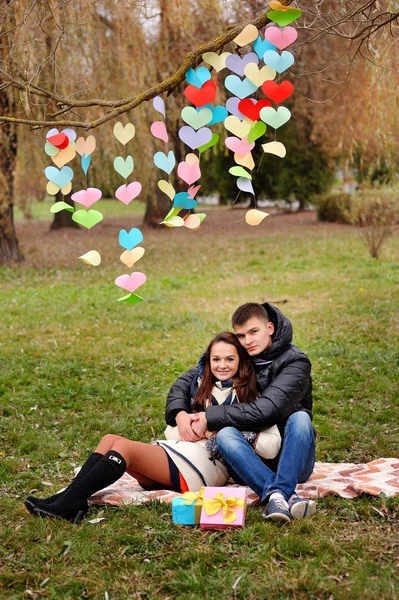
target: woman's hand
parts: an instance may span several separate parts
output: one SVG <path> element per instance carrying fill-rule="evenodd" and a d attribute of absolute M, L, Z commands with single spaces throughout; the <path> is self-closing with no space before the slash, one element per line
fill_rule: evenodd
<path fill-rule="evenodd" d="M 192 430 L 192 423 L 198 420 L 200 416 L 196 413 L 190 414 L 184 411 L 180 411 L 175 418 L 181 440 L 184 441 L 195 442 L 199 440 L 204 436 L 200 437 Z"/>

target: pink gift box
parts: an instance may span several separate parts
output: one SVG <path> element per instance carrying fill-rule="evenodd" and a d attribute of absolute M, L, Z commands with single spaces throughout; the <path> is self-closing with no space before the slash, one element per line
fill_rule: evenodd
<path fill-rule="evenodd" d="M 200 525 L 201 529 L 225 529 L 233 527 L 243 527 L 245 524 L 245 516 L 247 497 L 247 488 L 243 487 L 236 487 L 232 488 L 224 487 L 205 487 L 203 504 L 200 519 Z M 208 503 L 207 499 L 213 501 Z"/>

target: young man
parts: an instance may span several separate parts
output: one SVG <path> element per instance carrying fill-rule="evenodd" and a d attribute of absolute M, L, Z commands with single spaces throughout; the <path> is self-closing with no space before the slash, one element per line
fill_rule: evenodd
<path fill-rule="evenodd" d="M 218 431 L 217 444 L 221 455 L 235 480 L 248 485 L 259 495 L 265 507 L 263 515 L 266 519 L 284 522 L 314 514 L 316 507 L 315 502 L 301 499 L 295 493 L 295 487 L 309 478 L 313 470 L 315 458 L 315 439 L 312 424 L 312 397 L 311 364 L 307 356 L 292 344 L 292 327 L 290 321 L 275 307 L 269 304 L 248 303 L 238 307 L 232 318 L 232 324 L 238 338 L 253 360 L 260 397 L 251 404 L 209 406 L 205 412 L 194 415 L 188 414 L 187 395 L 195 369 L 180 377 L 172 387 L 168 397 L 165 416 L 168 424 L 177 424 L 181 438 L 190 441 L 201 439 L 207 431 Z M 261 460 L 239 432 L 248 430 L 257 431 L 275 424 L 279 427 L 283 440 L 277 464 Z"/>

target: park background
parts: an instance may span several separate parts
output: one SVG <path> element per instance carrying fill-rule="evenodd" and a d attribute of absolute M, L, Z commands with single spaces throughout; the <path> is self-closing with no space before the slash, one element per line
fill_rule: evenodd
<path fill-rule="evenodd" d="M 114 432 L 147 442 L 163 435 L 165 395 L 175 378 L 195 363 L 212 335 L 229 326 L 230 315 L 241 302 L 273 302 L 293 321 L 295 343 L 311 357 L 314 377 L 314 423 L 318 434 L 317 461 L 365 463 L 376 458 L 398 456 L 398 322 L 399 244 L 396 232 L 398 218 L 397 13 L 396 2 L 302 2 L 303 17 L 297 22 L 300 43 L 291 75 L 296 89 L 290 107 L 293 117 L 280 133 L 288 151 L 285 160 L 264 158 L 254 181 L 258 199 L 267 201 L 271 215 L 255 228 L 244 222 L 246 208 L 234 201 L 237 191 L 228 170 L 233 164 L 222 143 L 204 155 L 201 195 L 207 216 L 198 231 L 164 228 L 158 224 L 169 208 L 156 186 L 159 176 L 151 160 L 157 147 L 148 130 L 155 117 L 151 101 L 121 115 L 124 123 L 133 122 L 138 130 L 130 148 L 136 163 L 135 178 L 143 182 L 142 200 L 125 207 L 111 198 L 120 181 L 111 166 L 119 148 L 112 134 L 115 117 L 92 131 L 98 144 L 89 172 L 90 184 L 102 189 L 104 221 L 89 233 L 50 215 L 43 171 L 50 161 L 43 151 L 44 131 L 34 125 L 60 109 L 46 94 L 33 96 L 27 82 L 53 94 L 113 99 L 136 95 L 174 73 L 188 52 L 235 26 L 259 19 L 269 7 L 256 1 L 150 2 L 70 2 L 1 3 L 1 22 L 0 163 L 0 282 L 1 288 L 0 351 L 1 595 L 6 598 L 251 598 L 315 598 L 319 599 L 396 598 L 398 582 L 397 498 L 319 499 L 317 517 L 283 527 L 261 521 L 261 508 L 250 507 L 244 530 L 209 533 L 172 527 L 169 507 L 157 504 L 119 509 L 94 508 L 89 516 L 106 520 L 79 526 L 30 518 L 22 503 L 30 491 L 45 496 L 64 486 L 104 433 Z M 120 305 L 114 279 L 123 272 L 116 238 L 121 228 L 141 227 L 146 251 L 138 266 L 148 277 L 140 292 L 147 300 L 135 306 Z M 183 152 L 177 134 L 184 87 L 180 82 L 166 101 L 168 123 L 177 156 Z M 94 269 L 76 259 L 88 249 L 89 240 L 102 253 L 102 266 Z M 99 104 L 65 113 L 92 122 L 108 112 Z M 372 242 L 383 240 L 376 253 Z"/>

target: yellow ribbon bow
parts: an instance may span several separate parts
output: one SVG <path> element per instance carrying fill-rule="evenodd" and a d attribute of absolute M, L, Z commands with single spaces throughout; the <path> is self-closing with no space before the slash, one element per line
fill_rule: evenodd
<path fill-rule="evenodd" d="M 189 491 L 185 492 L 182 494 L 182 498 L 185 498 L 185 502 L 182 503 L 184 504 L 192 504 L 197 500 L 201 500 L 203 499 L 204 491 L 204 486 L 202 486 L 198 494 Z"/>
<path fill-rule="evenodd" d="M 207 515 L 211 516 L 217 513 L 221 508 L 223 517 L 225 523 L 231 523 L 236 520 L 237 516 L 233 509 L 238 508 L 244 508 L 245 503 L 243 498 L 236 498 L 235 496 L 225 499 L 224 494 L 220 492 L 216 494 L 213 498 L 205 498 L 203 501 L 203 507 Z"/>

